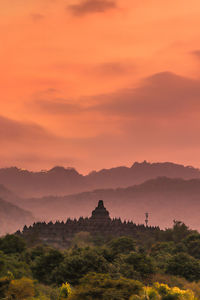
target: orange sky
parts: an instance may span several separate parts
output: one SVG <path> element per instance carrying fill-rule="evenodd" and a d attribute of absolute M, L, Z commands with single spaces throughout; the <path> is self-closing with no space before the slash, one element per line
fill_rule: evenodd
<path fill-rule="evenodd" d="M 0 78 L 1 99 L 0 104 L 0 167 L 15 165 L 33 170 L 50 168 L 55 165 L 72 166 L 85 173 L 91 170 L 120 165 L 129 165 L 136 160 L 161 161 L 169 161 L 200 166 L 199 158 L 200 144 L 199 134 L 200 127 L 200 4 L 199 0 L 92 0 L 6 0 L 0 0 L 0 63 L 1 67 Z"/>

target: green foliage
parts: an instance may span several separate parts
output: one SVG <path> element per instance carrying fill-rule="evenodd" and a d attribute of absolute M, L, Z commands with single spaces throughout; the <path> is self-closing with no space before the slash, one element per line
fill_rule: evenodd
<path fill-rule="evenodd" d="M 200 234 L 196 233 L 194 233 L 190 235 L 184 240 L 183 241 L 184 243 L 188 253 L 192 256 L 198 259 L 200 259 Z"/>
<path fill-rule="evenodd" d="M 155 273 L 155 264 L 152 258 L 149 256 L 148 255 L 135 252 L 132 252 L 126 257 L 125 262 L 129 265 L 133 267 L 133 271 L 134 270 L 140 274 L 142 280 L 150 277 L 151 275 Z"/>
<path fill-rule="evenodd" d="M 195 298 L 194 293 L 190 290 L 182 290 L 176 287 L 170 288 L 168 285 L 164 284 L 155 283 L 152 287 L 146 286 L 148 287 L 144 287 L 143 291 L 140 296 L 136 295 L 131 296 L 129 300 L 195 300 Z"/>
<path fill-rule="evenodd" d="M 155 257 L 162 255 L 169 254 L 173 254 L 175 251 L 175 247 L 176 249 L 175 243 L 171 241 L 172 242 L 158 242 L 154 244 L 151 248 L 151 255 Z"/>
<path fill-rule="evenodd" d="M 35 298 L 39 300 L 57 300 L 59 296 L 60 292 L 59 288 L 54 286 L 49 286 L 41 284 L 37 282 L 35 282 Z"/>
<path fill-rule="evenodd" d="M 123 253 L 128 253 L 135 250 L 135 243 L 133 239 L 129 237 L 124 236 L 112 240 L 108 245 L 111 250 L 114 256 L 115 255 Z"/>
<path fill-rule="evenodd" d="M 177 287 L 170 288 L 168 285 L 164 284 L 155 283 L 154 286 L 154 288 L 158 293 L 161 297 L 162 300 L 195 300 L 195 297 L 193 292 L 189 290 L 182 290 Z"/>
<path fill-rule="evenodd" d="M 6 294 L 8 290 L 9 285 L 11 281 L 11 279 L 7 276 L 8 277 L 4 277 L 0 278 L 0 299 L 2 299 L 6 297 Z"/>
<path fill-rule="evenodd" d="M 62 253 L 58 250 L 52 249 L 50 251 L 46 253 L 41 255 L 42 256 L 37 256 L 33 263 L 31 268 L 34 275 L 36 279 L 37 279 L 41 282 L 46 284 L 50 284 L 53 283 L 52 274 L 53 272 L 57 267 L 64 259 L 64 257 Z"/>
<path fill-rule="evenodd" d="M 51 248 L 46 247 L 43 245 L 39 245 L 33 248 L 27 249 L 29 250 L 25 253 L 27 254 L 26 258 L 32 260 L 32 261 L 36 259 L 38 257 L 44 256 L 47 252 L 48 253 Z"/>
<path fill-rule="evenodd" d="M 7 254 L 7 255 L 0 251 L 0 266 L 1 264 L 0 273 L 0 277 L 5 276 L 7 276 L 8 272 L 11 272 L 15 278 L 20 279 L 18 278 L 25 277 L 30 277 L 31 275 L 31 271 L 29 266 L 23 259 L 19 254 L 13 254 L 11 255 Z"/>
<path fill-rule="evenodd" d="M 70 285 L 67 283 L 63 283 L 61 287 L 60 286 L 59 300 L 63 300 L 68 298 L 72 295 L 72 291 Z"/>
<path fill-rule="evenodd" d="M 143 288 L 142 284 L 138 281 L 128 279 L 121 277 L 117 279 L 113 279 L 110 275 L 106 274 L 98 274 L 92 273 L 85 276 L 81 281 L 80 285 L 76 289 L 70 298 L 70 300 L 89 300 L 93 299 L 100 300 L 128 300 L 132 294 L 138 295 L 142 292 Z"/>
<path fill-rule="evenodd" d="M 77 245 L 76 246 L 84 248 L 84 247 L 91 246 L 93 245 L 92 238 L 89 232 L 80 232 L 76 234 L 73 239 L 71 243 L 72 247 L 73 246 Z"/>
<path fill-rule="evenodd" d="M 11 235 L 7 234 L 5 237 L 1 238 L 0 239 L 0 250 L 4 252 L 6 254 L 19 253 L 23 252 L 26 248 L 26 244 L 23 238 L 20 237 L 16 235 Z"/>
<path fill-rule="evenodd" d="M 134 240 L 129 237 L 110 238 L 97 236 L 96 238 L 87 233 L 80 233 L 75 236 L 71 248 L 63 250 L 54 249 L 44 245 L 39 245 L 28 249 L 23 239 L 16 235 L 8 235 L 0 239 L 0 299 L 12 300 L 62 300 L 66 299 L 73 300 L 151 300 L 195 300 L 200 299 L 200 267 L 200 234 L 190 230 L 183 222 L 175 222 L 173 228 L 158 232 L 154 237 L 148 236 L 148 232 L 141 233 Z"/>
<path fill-rule="evenodd" d="M 196 299 L 200 299 L 200 281 L 198 282 L 193 282 L 185 283 L 184 288 L 190 290 L 192 290 L 196 298 Z"/>
<path fill-rule="evenodd" d="M 155 273 L 152 278 L 152 282 L 155 282 L 167 284 L 168 286 L 172 287 L 176 286 L 180 288 L 181 289 L 183 289 L 189 285 L 187 284 L 190 284 L 185 278 L 177 276 L 167 274 L 163 273 L 161 274 Z"/>
<path fill-rule="evenodd" d="M 190 281 L 196 281 L 200 279 L 200 261 L 192 257 L 185 253 L 180 253 L 178 254 L 173 256 L 169 262 L 168 265 L 166 272 L 170 274 L 175 275 L 181 276 L 185 278 Z"/>
<path fill-rule="evenodd" d="M 148 287 L 150 286 L 144 288 L 144 293 L 143 298 L 147 298 L 149 300 L 157 300 L 161 299 L 161 295 L 159 295 L 159 292 L 153 287 Z"/>
<path fill-rule="evenodd" d="M 173 241 L 177 243 L 179 242 L 185 238 L 192 233 L 192 229 L 191 231 L 183 222 L 174 220 L 174 224 L 172 229 L 165 229 L 167 230 L 163 232 L 163 236 L 165 240 L 169 241 Z"/>
<path fill-rule="evenodd" d="M 90 248 L 85 248 L 87 249 L 81 249 L 73 250 L 72 252 L 65 256 L 64 261 L 59 265 L 57 267 L 53 273 L 53 278 L 54 282 L 60 284 L 67 281 L 71 284 L 75 285 L 78 284 L 80 279 L 86 274 L 90 272 L 98 272 L 100 273 L 109 271 L 109 264 L 106 260 L 99 252 L 94 249 Z"/>
<path fill-rule="evenodd" d="M 32 280 L 27 278 L 20 278 L 22 279 L 13 280 L 10 282 L 7 293 L 7 296 L 9 300 L 15 299 L 20 300 L 29 299 L 35 295 L 34 284 Z"/>

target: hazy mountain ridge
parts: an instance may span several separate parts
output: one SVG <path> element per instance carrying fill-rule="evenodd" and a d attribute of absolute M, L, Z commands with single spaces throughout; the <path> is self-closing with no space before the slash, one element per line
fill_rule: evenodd
<path fill-rule="evenodd" d="M 0 169 L 0 183 L 4 185 L 9 189 L 13 191 L 22 197 L 38 197 L 52 195 L 56 195 L 60 196 L 70 194 L 78 193 L 89 190 L 110 188 L 125 187 L 141 183 L 152 178 L 156 178 L 161 176 L 165 176 L 171 178 L 177 178 L 179 177 L 185 179 L 200 178 L 200 170 L 189 166 L 185 166 L 167 162 L 165 163 L 149 163 L 145 161 L 141 163 L 135 162 L 130 168 L 125 166 L 108 169 L 103 169 L 99 171 L 94 171 L 85 176 L 78 173 L 74 168 L 55 167 L 47 171 L 33 172 L 16 168 L 16 167 Z"/>
<path fill-rule="evenodd" d="M 107 208 L 109 209 L 112 217 L 120 217 L 123 219 L 130 219 L 138 223 L 144 223 L 144 214 L 146 211 L 150 213 L 150 224 L 163 227 L 172 225 L 173 219 L 182 220 L 192 227 L 199 229 L 200 195 L 200 179 L 195 179 L 189 180 L 162 177 L 149 180 L 139 185 L 131 186 L 127 188 L 107 189 L 100 189 L 67 196 L 58 197 L 54 196 L 39 198 L 33 198 L 28 200 L 24 200 L 21 204 L 23 207 L 33 212 L 33 214 L 42 220 L 65 220 L 69 217 L 89 216 L 96 205 L 96 204 L 99 199 L 103 199 Z"/>
<path fill-rule="evenodd" d="M 2 184 L 0 184 L 0 198 L 11 203 L 18 204 L 16 203 L 20 202 L 20 197 L 13 192 L 8 189 Z"/>
<path fill-rule="evenodd" d="M 0 198 L 0 235 L 2 235 L 6 233 L 12 233 L 23 227 L 25 224 L 29 225 L 33 223 L 35 219 L 31 213 L 23 209 Z"/>
<path fill-rule="evenodd" d="M 0 169 L 0 183 L 4 185 L 9 189 L 15 191 L 19 195 L 23 197 L 37 196 L 53 194 L 62 194 L 63 189 L 68 192 L 70 192 L 74 190 L 73 186 L 75 185 L 77 189 L 82 189 L 84 184 L 82 179 L 85 178 L 74 169 L 70 168 L 66 169 L 62 167 L 55 167 L 48 171 L 33 172 L 26 170 L 22 170 L 16 167 L 12 167 L 10 168 L 6 168 Z"/>

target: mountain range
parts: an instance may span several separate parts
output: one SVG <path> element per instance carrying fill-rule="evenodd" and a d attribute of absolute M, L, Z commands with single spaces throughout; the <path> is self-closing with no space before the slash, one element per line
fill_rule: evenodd
<path fill-rule="evenodd" d="M 132 220 L 136 223 L 144 223 L 145 213 L 149 212 L 150 216 L 149 221 L 149 225 L 158 226 L 162 228 L 171 227 L 174 219 L 183 221 L 191 227 L 200 230 L 200 223 L 199 219 L 200 211 L 200 179 L 193 179 L 189 180 L 179 179 L 175 179 L 163 177 L 149 180 L 139 185 L 134 185 L 126 188 L 106 189 L 100 189 L 71 195 L 61 196 L 51 196 L 47 197 L 26 199 L 21 202 L 20 206 L 30 211 L 41 220 L 49 221 L 65 220 L 69 217 L 73 218 L 82 216 L 86 217 L 91 215 L 91 211 L 95 208 L 98 200 L 103 199 L 107 208 L 110 212 L 112 217 L 120 217 L 127 220 Z"/>
<path fill-rule="evenodd" d="M 171 226 L 174 219 L 183 221 L 191 227 L 200 230 L 199 214 L 200 208 L 200 170 L 192 167 L 180 165 L 172 163 L 149 163 L 145 161 L 142 163 L 135 163 L 130 167 L 118 167 L 110 169 L 106 169 L 96 172 L 92 172 L 84 176 L 80 174 L 74 169 L 66 169 L 62 167 L 56 167 L 48 171 L 32 172 L 15 168 L 8 168 L 0 169 L 0 199 L 1 197 L 0 206 L 1 229 L 0 234 L 16 230 L 25 224 L 29 224 L 35 220 L 47 221 L 66 220 L 68 217 L 75 218 L 90 216 L 91 212 L 95 207 L 98 200 L 103 199 L 112 217 L 120 217 L 127 220 L 130 219 L 137 223 L 144 223 L 145 213 L 149 212 L 150 216 L 149 221 L 149 225 L 158 226 L 162 228 Z"/>
<path fill-rule="evenodd" d="M 163 176 L 171 178 L 181 178 L 185 179 L 200 178 L 200 170 L 189 166 L 180 165 L 168 162 L 164 163 L 149 163 L 145 161 L 141 163 L 136 162 L 130 167 L 123 166 L 109 169 L 103 169 L 99 171 L 94 171 L 84 176 L 72 168 L 56 167 L 46 171 L 34 172 L 13 167 L 0 169 L 0 183 L 7 187 L 10 190 L 14 191 L 18 196 L 27 198 L 28 197 L 40 197 L 50 195 L 57 195 L 61 196 L 86 191 L 97 189 L 102 189 L 122 187 L 127 187 L 132 185 L 139 184 L 147 180 Z"/>

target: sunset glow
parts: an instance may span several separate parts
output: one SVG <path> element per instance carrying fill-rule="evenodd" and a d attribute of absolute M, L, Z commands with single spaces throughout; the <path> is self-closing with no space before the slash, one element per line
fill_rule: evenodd
<path fill-rule="evenodd" d="M 130 165 L 135 161 L 171 161 L 200 167 L 199 157 L 200 145 L 199 133 L 200 127 L 200 2 L 196 0 L 150 0 L 146 1 L 132 0 L 18 0 L 9 1 L 0 0 L 1 5 L 0 18 L 0 35 L 1 39 L 0 56 L 1 71 L 0 76 L 1 99 L 0 104 L 0 146 L 1 167 L 16 166 L 33 170 L 47 169 L 57 165 L 76 167 L 79 171 L 86 173 L 94 169 L 106 168 L 118 165 Z"/>

